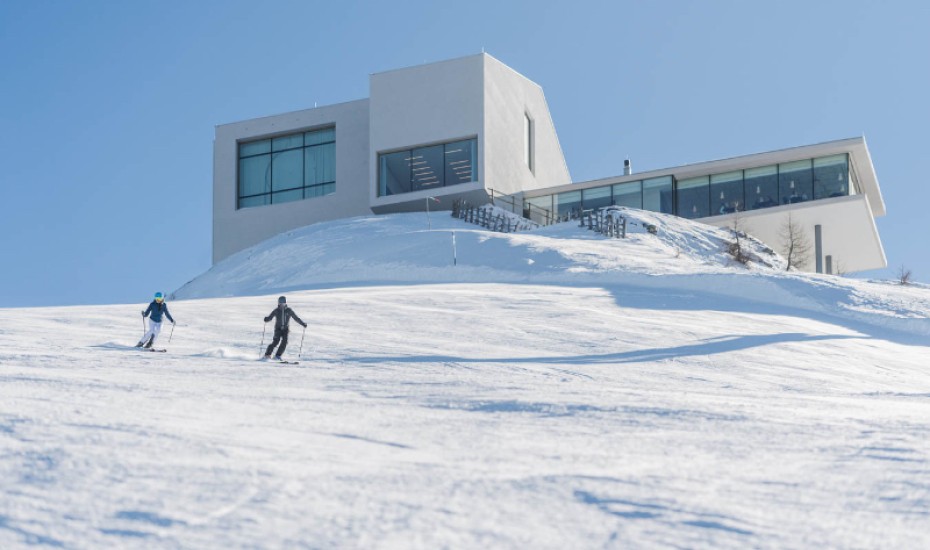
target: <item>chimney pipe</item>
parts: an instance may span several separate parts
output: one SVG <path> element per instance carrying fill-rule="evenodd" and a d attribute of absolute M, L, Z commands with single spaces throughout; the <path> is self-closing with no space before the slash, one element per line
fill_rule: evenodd
<path fill-rule="evenodd" d="M 625 159 L 624 162 L 624 175 L 631 175 L 632 173 L 631 161 L 629 159 Z"/>

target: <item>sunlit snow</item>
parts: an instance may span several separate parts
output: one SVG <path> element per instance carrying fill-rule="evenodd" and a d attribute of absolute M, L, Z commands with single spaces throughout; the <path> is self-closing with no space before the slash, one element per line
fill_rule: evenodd
<path fill-rule="evenodd" d="M 768 257 L 774 267 L 735 265 L 724 252 L 728 232 L 650 213 L 630 213 L 632 220 L 658 225 L 657 236 L 632 228 L 628 239 L 609 239 L 569 223 L 517 234 L 496 234 L 434 212 L 428 225 L 424 213 L 361 218 L 304 227 L 238 253 L 175 292 L 169 304 L 178 326 L 164 328 L 158 344 L 169 353 L 146 353 L 131 347 L 143 333 L 140 312 L 156 289 L 141 289 L 138 304 L 0 310 L 0 547 L 255 547 L 472 548 L 783 547 L 920 548 L 930 544 L 930 288 L 785 272 L 780 257 Z M 256 360 L 271 335 L 262 322 L 282 293 L 310 328 L 293 327 L 286 356 L 301 363 L 285 366 Z"/>

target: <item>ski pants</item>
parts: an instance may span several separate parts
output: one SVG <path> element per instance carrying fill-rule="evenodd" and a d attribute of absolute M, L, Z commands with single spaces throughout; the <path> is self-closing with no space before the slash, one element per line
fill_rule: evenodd
<path fill-rule="evenodd" d="M 160 332 L 162 324 L 161 322 L 154 322 L 149 320 L 148 324 L 148 328 L 145 334 L 142 339 L 143 344 L 148 343 L 150 336 L 153 345 Z"/>
<path fill-rule="evenodd" d="M 287 346 L 289 330 L 275 327 L 274 337 L 272 343 L 267 347 L 265 355 L 271 355 L 274 348 L 280 341 L 280 346 L 277 351 L 276 356 L 279 357 L 283 354 Z"/>

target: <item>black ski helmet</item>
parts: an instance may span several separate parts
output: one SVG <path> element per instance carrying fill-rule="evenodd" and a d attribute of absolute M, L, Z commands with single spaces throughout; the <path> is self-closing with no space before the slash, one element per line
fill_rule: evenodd
<path fill-rule="evenodd" d="M 278 304 L 284 304 L 286 303 L 286 299 L 284 296 L 280 296 L 278 299 Z"/>

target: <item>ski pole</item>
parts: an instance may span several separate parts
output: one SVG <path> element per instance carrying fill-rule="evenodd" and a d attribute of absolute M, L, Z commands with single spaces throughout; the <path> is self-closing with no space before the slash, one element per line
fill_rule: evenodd
<path fill-rule="evenodd" d="M 263 355 L 264 345 L 263 346 L 265 331 L 266 331 L 267 323 L 264 323 L 263 326 L 262 340 L 260 346 L 260 359 Z"/>
<path fill-rule="evenodd" d="M 301 341 L 299 349 L 298 358 L 301 358 L 302 348 L 303 343 L 306 330 L 306 326 L 304 326 L 303 329 Z"/>
<path fill-rule="evenodd" d="M 145 317 L 143 313 L 142 320 L 143 330 L 143 334 L 142 339 L 144 339 L 146 331 L 145 322 Z"/>
<path fill-rule="evenodd" d="M 176 323 L 172 322 L 172 327 L 171 332 L 169 335 L 169 339 L 168 343 L 170 343 L 173 335 L 173 331 Z"/>

